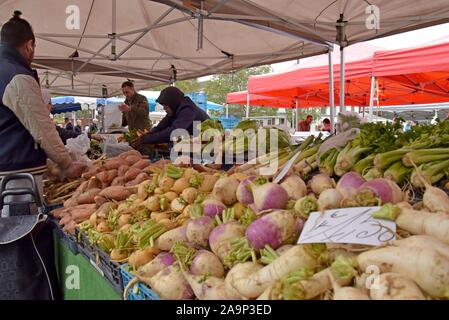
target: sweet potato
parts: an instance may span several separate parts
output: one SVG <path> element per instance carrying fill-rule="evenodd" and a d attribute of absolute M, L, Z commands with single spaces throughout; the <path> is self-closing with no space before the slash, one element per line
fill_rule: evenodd
<path fill-rule="evenodd" d="M 66 216 L 65 214 L 59 222 L 59 225 L 63 226 L 64 225 L 68 223 L 69 221 L 73 220 L 72 216 L 70 214 L 66 214 Z"/>
<path fill-rule="evenodd" d="M 118 169 L 120 166 L 125 165 L 129 165 L 128 161 L 124 160 L 126 159 L 118 158 L 112 158 L 108 160 L 107 160 L 104 165 L 103 167 L 107 170 Z"/>
<path fill-rule="evenodd" d="M 148 180 L 150 178 L 147 173 L 143 172 L 142 172 L 133 180 L 129 181 L 126 185 L 127 186 L 133 186 L 138 185 L 142 182 Z"/>
<path fill-rule="evenodd" d="M 118 170 L 118 176 L 124 176 L 126 172 L 127 172 L 130 167 L 129 165 L 123 165 L 119 167 Z"/>
<path fill-rule="evenodd" d="M 116 169 L 111 169 L 113 170 L 108 170 L 107 173 L 108 174 L 107 179 L 107 183 L 111 184 L 110 183 L 118 176 L 118 170 Z"/>
<path fill-rule="evenodd" d="M 113 209 L 117 208 L 117 204 L 113 202 L 105 202 L 97 209 L 96 213 L 97 217 L 102 218 L 107 218 L 108 215 L 110 210 Z"/>
<path fill-rule="evenodd" d="M 108 202 L 108 198 L 107 200 L 105 197 L 98 195 L 94 198 L 95 203 L 97 208 L 100 208 L 104 203 Z"/>
<path fill-rule="evenodd" d="M 131 181 L 135 179 L 141 172 L 142 174 L 142 170 L 137 168 L 130 168 L 130 169 L 126 171 L 125 176 L 126 181 Z"/>
<path fill-rule="evenodd" d="M 114 200 L 119 201 L 125 200 L 127 198 L 131 195 L 131 192 L 126 188 L 122 186 L 111 186 L 101 191 L 99 195 L 105 197 L 105 198 Z"/>
<path fill-rule="evenodd" d="M 118 157 L 124 159 L 129 156 L 132 155 L 138 156 L 141 157 L 141 155 L 139 151 L 135 150 L 131 150 L 127 151 L 119 155 Z"/>
<path fill-rule="evenodd" d="M 75 234 L 76 222 L 72 220 L 71 220 L 66 224 L 64 225 L 63 230 L 64 231 L 69 234 L 73 235 Z"/>
<path fill-rule="evenodd" d="M 103 171 L 96 174 L 97 179 L 99 179 L 102 184 L 107 184 L 108 182 L 108 173 L 107 171 Z"/>
<path fill-rule="evenodd" d="M 87 190 L 93 189 L 96 188 L 101 188 L 102 184 L 100 180 L 96 177 L 91 177 L 88 181 L 87 186 Z"/>
<path fill-rule="evenodd" d="M 51 211 L 51 215 L 55 217 L 56 218 L 62 218 L 67 211 L 69 209 L 65 208 L 59 208 L 55 209 Z"/>
<path fill-rule="evenodd" d="M 95 196 L 99 194 L 101 191 L 101 189 L 97 188 L 93 188 L 83 193 L 79 196 L 77 200 L 78 204 L 88 204 L 95 203 Z"/>
<path fill-rule="evenodd" d="M 124 186 L 126 183 L 126 178 L 125 180 L 124 176 L 118 176 L 111 182 L 110 186 Z"/>
<path fill-rule="evenodd" d="M 136 162 L 137 163 L 131 164 L 132 169 L 133 168 L 137 168 L 142 170 L 148 166 L 149 164 L 149 160 L 145 159 L 142 159 Z"/>
<path fill-rule="evenodd" d="M 99 167 L 95 166 L 85 172 L 81 175 L 81 178 L 84 178 L 89 179 L 94 176 L 100 172 L 101 172 L 101 169 Z"/>
<path fill-rule="evenodd" d="M 73 219 L 76 223 L 80 223 L 90 218 L 90 217 L 95 211 L 96 210 L 94 206 L 93 208 L 86 208 L 76 209 L 71 212 L 71 215 Z"/>
<path fill-rule="evenodd" d="M 140 161 L 143 158 L 140 156 L 134 155 L 130 155 L 125 158 L 125 160 L 130 164 L 134 164 Z"/>
<path fill-rule="evenodd" d="M 72 195 L 72 197 L 68 199 L 65 202 L 64 200 L 63 207 L 65 208 L 69 208 L 77 205 L 77 197 L 73 197 Z"/>

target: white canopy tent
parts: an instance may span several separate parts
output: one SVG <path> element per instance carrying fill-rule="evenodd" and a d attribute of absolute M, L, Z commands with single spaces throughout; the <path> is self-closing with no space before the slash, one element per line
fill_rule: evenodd
<path fill-rule="evenodd" d="M 446 0 L 313 0 L 154 0 L 57 0 L 0 0 L 0 24 L 6 22 L 14 10 L 21 10 L 24 16 L 33 26 L 38 40 L 35 63 L 43 85 L 53 93 L 90 96 L 113 96 L 119 94 L 121 82 L 128 78 L 134 80 L 138 89 L 216 73 L 231 72 L 242 68 L 302 58 L 328 52 L 334 43 L 339 45 L 342 51 L 340 68 L 344 71 L 344 47 L 350 44 L 442 23 L 449 22 L 449 7 Z M 341 73 L 341 104 L 344 110 L 344 72 Z M 330 69 L 329 80 L 333 88 L 333 73 Z M 333 112 L 333 94 L 330 99 Z M 329 54 L 330 68 L 333 60 Z"/>

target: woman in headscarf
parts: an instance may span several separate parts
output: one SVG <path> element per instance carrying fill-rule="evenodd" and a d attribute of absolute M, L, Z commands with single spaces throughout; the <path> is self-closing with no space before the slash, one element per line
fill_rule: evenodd
<path fill-rule="evenodd" d="M 167 114 L 156 127 L 153 128 L 149 133 L 144 135 L 132 145 L 136 148 L 140 146 L 140 144 L 162 144 L 171 142 L 171 135 L 174 130 L 179 129 L 185 129 L 191 136 L 193 133 L 194 122 L 202 122 L 210 118 L 208 114 L 200 108 L 188 97 L 179 89 L 175 87 L 168 87 L 163 89 L 156 101 L 163 106 Z"/>

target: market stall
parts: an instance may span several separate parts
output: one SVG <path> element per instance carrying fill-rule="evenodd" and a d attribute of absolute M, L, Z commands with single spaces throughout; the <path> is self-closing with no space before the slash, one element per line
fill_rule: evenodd
<path fill-rule="evenodd" d="M 260 156 L 257 162 L 235 166 L 228 171 L 214 170 L 201 165 L 177 165 L 168 161 L 148 163 L 135 150 L 96 163 L 83 177 L 80 185 L 60 209 L 53 210 L 52 215 L 58 219 L 82 255 L 103 272 L 106 279 L 129 299 L 286 299 L 445 299 L 445 289 L 449 283 L 448 230 L 448 146 L 449 122 L 415 127 L 408 134 L 391 124 L 362 124 L 356 119 L 341 119 L 337 127 L 340 133 L 325 140 L 321 137 L 309 138 L 302 144 L 279 147 L 273 154 Z M 382 286 L 367 288 L 364 280 L 370 274 L 369 265 L 378 266 Z M 270 172 L 270 159 L 278 161 L 275 170 Z M 315 230 L 318 221 L 326 230 L 324 234 Z M 392 290 L 400 283 L 402 289 Z M 125 185 L 116 182 L 128 181 Z"/>

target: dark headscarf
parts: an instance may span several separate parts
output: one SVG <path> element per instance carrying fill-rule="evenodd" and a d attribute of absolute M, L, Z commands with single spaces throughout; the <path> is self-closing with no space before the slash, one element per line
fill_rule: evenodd
<path fill-rule="evenodd" d="M 179 89 L 175 87 L 170 86 L 162 90 L 159 96 L 156 101 L 158 103 L 162 105 L 166 105 L 168 106 L 175 112 L 181 103 L 184 97 L 184 93 Z"/>

